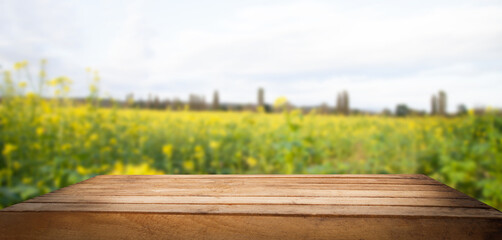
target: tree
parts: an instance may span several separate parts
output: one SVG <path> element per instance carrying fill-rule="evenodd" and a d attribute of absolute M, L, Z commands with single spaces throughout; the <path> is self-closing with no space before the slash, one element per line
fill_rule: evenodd
<path fill-rule="evenodd" d="M 174 110 L 181 110 L 183 107 L 183 103 L 179 98 L 175 97 L 172 102 L 172 106 Z"/>
<path fill-rule="evenodd" d="M 350 111 L 349 102 L 349 97 L 347 91 L 345 91 L 341 94 L 343 94 L 343 103 L 344 113 L 345 115 L 349 115 Z"/>
<path fill-rule="evenodd" d="M 264 90 L 263 88 L 259 88 L 258 91 L 258 107 L 263 107 L 264 105 Z"/>
<path fill-rule="evenodd" d="M 202 96 L 194 94 L 190 94 L 189 97 L 189 106 L 190 110 L 203 110 L 206 108 L 206 104 L 204 96 Z"/>
<path fill-rule="evenodd" d="M 214 110 L 218 110 L 219 108 L 219 94 L 217 90 L 215 90 L 213 95 L 213 99 L 212 108 Z"/>
<path fill-rule="evenodd" d="M 341 107 L 342 101 L 340 93 L 338 93 L 336 98 L 335 111 L 337 114 L 341 113 Z"/>
<path fill-rule="evenodd" d="M 323 114 L 327 114 L 329 110 L 329 108 L 327 104 L 326 103 L 322 103 L 319 107 L 319 113 Z"/>
<path fill-rule="evenodd" d="M 387 108 L 385 108 L 382 112 L 381 114 L 385 116 L 391 116 L 392 114 L 391 110 Z"/>
<path fill-rule="evenodd" d="M 439 91 L 438 100 L 438 111 L 440 115 L 444 116 L 446 115 L 447 107 L 447 99 L 446 94 L 443 90 Z"/>
<path fill-rule="evenodd" d="M 349 96 L 347 92 L 348 91 L 342 91 L 344 92 L 338 93 L 336 103 L 336 112 L 340 114 L 348 115 L 350 113 L 349 100 Z"/>
<path fill-rule="evenodd" d="M 153 98 L 151 93 L 149 93 L 148 96 L 147 102 L 147 106 L 146 108 L 150 109 L 152 106 Z"/>
<path fill-rule="evenodd" d="M 431 115 L 437 115 L 438 113 L 438 100 L 436 96 L 437 95 L 433 95 L 431 99 Z"/>
<path fill-rule="evenodd" d="M 133 93 L 130 93 L 126 95 L 126 101 L 125 103 L 126 107 L 132 107 L 134 103 L 134 97 Z"/>
<path fill-rule="evenodd" d="M 156 95 L 153 100 L 153 108 L 155 109 L 159 109 L 160 107 L 160 100 L 158 96 Z"/>
<path fill-rule="evenodd" d="M 405 104 L 398 104 L 396 107 L 396 116 L 402 117 L 407 116 L 410 112 L 410 111 L 409 107 Z"/>
<path fill-rule="evenodd" d="M 459 106 L 458 104 L 457 111 L 457 115 L 460 116 L 466 115 L 468 111 L 466 105 L 462 104 L 460 104 Z"/>

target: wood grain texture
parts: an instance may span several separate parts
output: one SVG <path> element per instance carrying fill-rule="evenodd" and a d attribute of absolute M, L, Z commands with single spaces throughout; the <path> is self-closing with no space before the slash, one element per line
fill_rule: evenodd
<path fill-rule="evenodd" d="M 242 240 L 257 239 L 316 239 L 320 240 L 327 239 L 448 239 L 456 240 L 467 239 L 499 239 L 502 234 L 502 222 L 492 219 L 480 219 L 458 218 L 451 219 L 433 218 L 398 218 L 364 217 L 287 216 L 207 215 L 167 214 L 141 213 L 119 213 L 59 212 L 50 212 L 46 213 L 38 212 L 7 212 L 0 215 L 0 233 L 4 239 L 179 239 L 183 240 L 202 239 Z"/>
<path fill-rule="evenodd" d="M 195 196 L 115 196 L 74 196 L 70 195 L 54 196 L 48 195 L 25 201 L 27 203 L 118 203 L 141 204 L 199 204 L 217 205 L 224 204 L 247 204 L 251 205 L 256 204 L 279 205 L 353 205 L 376 206 L 438 206 L 449 207 L 453 206 L 458 207 L 489 208 L 490 207 L 475 200 L 466 198 L 454 199 L 414 198 L 392 198 L 344 197 L 217 197 Z"/>
<path fill-rule="evenodd" d="M 0 210 L 0 239 L 52 239 L 56 238 L 99 239 L 119 238 L 124 239 L 502 239 L 502 213 L 460 192 L 423 175 L 196 175 L 128 176 L 114 175 L 98 176 L 56 191 Z"/>

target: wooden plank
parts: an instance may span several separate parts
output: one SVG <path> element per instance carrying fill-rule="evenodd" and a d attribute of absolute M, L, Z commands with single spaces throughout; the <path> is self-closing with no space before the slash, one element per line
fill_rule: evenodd
<path fill-rule="evenodd" d="M 230 197 L 205 197 L 195 196 L 191 197 L 183 196 L 171 196 L 167 197 L 151 196 L 83 196 L 61 195 L 47 195 L 24 201 L 27 203 L 86 203 L 91 204 L 96 203 L 123 204 L 121 203 L 139 204 L 143 203 L 148 204 L 154 203 L 163 204 L 206 204 L 210 205 L 233 204 L 250 204 L 288 205 L 351 205 L 380 206 L 426 206 L 459 207 L 486 208 L 490 208 L 476 200 L 466 198 L 464 199 L 445 199 L 423 198 L 358 198 L 334 197 L 330 198 L 322 197 Z"/>
<path fill-rule="evenodd" d="M 452 192 L 428 191 L 399 191 L 377 190 L 321 190 L 311 189 L 263 188 L 258 187 L 242 189 L 238 188 L 215 188 L 193 189 L 188 190 L 186 189 L 150 189 L 146 188 L 140 189 L 114 189 L 113 191 L 109 189 L 62 189 L 56 192 L 60 195 L 75 195 L 82 196 L 86 195 L 93 196 L 135 196 L 139 195 L 146 196 L 242 196 L 283 196 L 300 197 L 304 196 L 323 197 L 398 197 L 402 198 L 406 197 L 415 198 L 468 198 L 468 196 L 462 195 Z"/>
<path fill-rule="evenodd" d="M 327 184 L 260 184 L 259 188 L 284 189 L 305 189 L 328 190 L 378 190 L 401 191 L 451 191 L 443 185 L 393 185 L 387 184 L 383 185 L 371 184 L 337 184 L 333 185 Z M 148 189 L 184 189 L 188 191 L 200 189 L 209 189 L 232 188 L 247 189 L 252 190 L 257 188 L 257 184 L 191 184 L 184 184 L 170 183 L 166 184 L 158 183 L 148 183 Z M 64 191 L 80 191 L 101 189 L 102 190 L 111 190 L 109 191 L 124 189 L 145 189 L 145 184 L 141 183 L 119 184 L 106 184 L 102 185 L 98 184 L 91 184 L 87 183 L 85 185 L 84 183 Z"/>
<path fill-rule="evenodd" d="M 270 179 L 266 178 L 254 179 L 191 179 L 184 179 L 178 180 L 167 178 L 168 179 L 148 178 L 115 179 L 98 178 L 94 178 L 86 181 L 85 183 L 100 184 L 110 184 L 117 183 L 121 184 L 132 183 L 168 183 L 172 182 L 200 184 L 229 183 L 234 183 L 247 184 L 254 183 L 258 184 L 265 183 L 285 183 L 310 184 L 308 183 L 317 184 L 386 184 L 409 185 L 407 184 L 415 185 L 419 184 L 424 185 L 440 185 L 442 184 L 431 179 L 387 179 L 377 178 L 373 179 L 369 178 L 346 178 L 348 179 L 340 178 L 331 178 L 327 179 L 317 178 L 309 178 L 303 179 L 297 178 L 285 179 L 287 178 Z"/>
<path fill-rule="evenodd" d="M 219 239 L 223 240 L 266 239 L 274 240 L 279 239 L 316 239 L 320 240 L 329 239 L 456 239 L 502 239 L 502 221 L 490 219 L 452 218 L 386 218 L 379 217 L 369 218 L 350 217 L 338 218 L 318 216 L 303 217 L 226 215 L 188 215 L 140 213 L 103 213 L 67 212 L 29 212 L 19 213 L 5 212 L 0 215 L 0 236 L 4 239 L 181 239 Z"/>
<path fill-rule="evenodd" d="M 273 205 L 265 204 L 243 205 L 236 204 L 232 205 L 212 205 L 190 204 L 103 204 L 97 203 L 93 204 L 81 203 L 30 203 L 24 202 L 6 208 L 2 211 L 20 212 L 27 211 L 58 211 L 71 212 L 75 211 L 92 212 L 145 212 L 158 213 L 181 214 L 234 214 L 257 215 L 297 215 L 308 216 L 312 215 L 335 216 L 386 216 L 390 217 L 415 216 L 429 217 L 433 216 L 450 217 L 493 218 L 502 219 L 502 214 L 491 209 L 477 208 L 428 207 L 377 206 L 342 206 L 320 205 Z"/>

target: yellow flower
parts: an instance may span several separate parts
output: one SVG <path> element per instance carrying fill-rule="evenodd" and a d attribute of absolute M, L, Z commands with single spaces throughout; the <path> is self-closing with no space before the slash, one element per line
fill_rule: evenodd
<path fill-rule="evenodd" d="M 11 72 L 7 70 L 5 71 L 4 72 L 4 80 L 6 83 L 7 84 L 12 84 L 12 81 Z"/>
<path fill-rule="evenodd" d="M 141 136 L 139 139 L 139 142 L 142 146 L 147 140 L 147 136 Z"/>
<path fill-rule="evenodd" d="M 110 152 L 111 150 L 112 149 L 108 146 L 104 147 L 102 147 L 101 150 L 102 153 Z"/>
<path fill-rule="evenodd" d="M 21 88 L 25 88 L 27 85 L 27 83 L 23 81 L 24 82 L 21 82 L 17 85 Z"/>
<path fill-rule="evenodd" d="M 200 159 L 204 158 L 205 154 L 204 149 L 203 150 L 202 146 L 198 145 L 195 148 L 195 154 L 194 154 L 196 158 Z"/>
<path fill-rule="evenodd" d="M 110 172 L 107 174 L 116 175 L 121 175 L 125 174 L 130 175 L 160 175 L 164 174 L 163 172 L 150 167 L 147 163 L 143 163 L 138 165 L 127 165 L 123 166 L 121 162 L 117 162 L 114 167 L 114 169 Z"/>
<path fill-rule="evenodd" d="M 215 141 L 210 141 L 210 148 L 215 149 L 219 148 L 220 144 L 219 142 Z"/>
<path fill-rule="evenodd" d="M 100 137 L 95 133 L 94 133 L 89 137 L 89 141 L 91 141 L 91 142 L 95 141 Z"/>
<path fill-rule="evenodd" d="M 17 149 L 17 146 L 12 144 L 7 143 L 4 147 L 3 151 L 2 152 L 3 155 L 7 157 L 8 156 L 14 151 Z"/>
<path fill-rule="evenodd" d="M 49 81 L 48 82 L 49 85 L 52 86 L 60 85 L 71 84 L 74 82 L 69 78 L 65 76 L 61 76 L 53 79 Z"/>
<path fill-rule="evenodd" d="M 33 143 L 32 146 L 34 149 L 39 150 L 41 149 L 41 145 L 37 142 L 35 143 Z"/>
<path fill-rule="evenodd" d="M 63 76 L 58 79 L 60 79 L 60 83 L 65 84 L 72 84 L 73 82 L 69 77 Z"/>
<path fill-rule="evenodd" d="M 100 81 L 99 72 L 100 71 L 95 70 L 94 72 L 94 76 L 93 80 L 96 82 Z"/>
<path fill-rule="evenodd" d="M 167 157 L 171 158 L 172 156 L 173 146 L 170 144 L 166 144 L 168 145 L 164 145 L 162 149 L 162 151 Z"/>
<path fill-rule="evenodd" d="M 17 62 L 14 64 L 14 68 L 15 70 L 19 70 L 26 67 L 28 64 L 28 62 L 26 61 L 20 61 L 22 62 Z"/>
<path fill-rule="evenodd" d="M 37 95 L 36 94 L 32 92 L 28 92 L 26 96 L 30 99 L 34 99 Z"/>
<path fill-rule="evenodd" d="M 21 165 L 18 161 L 14 161 L 13 164 L 13 166 L 14 170 L 18 170 L 21 166 Z"/>
<path fill-rule="evenodd" d="M 85 168 L 84 167 L 79 165 L 78 167 L 77 165 L 77 171 L 80 175 L 84 175 L 88 174 L 89 171 Z"/>
<path fill-rule="evenodd" d="M 32 182 L 32 178 L 27 177 L 23 177 L 22 180 L 23 183 L 26 184 L 31 184 Z"/>
<path fill-rule="evenodd" d="M 252 167 L 256 166 L 257 162 L 258 162 L 255 158 L 251 157 L 248 157 L 246 161 L 249 166 Z"/>
<path fill-rule="evenodd" d="M 57 79 L 53 79 L 47 82 L 48 84 L 48 85 L 52 86 L 56 86 L 58 83 Z"/>
<path fill-rule="evenodd" d="M 282 96 L 278 98 L 277 98 L 274 103 L 274 107 L 276 108 L 280 108 L 286 105 L 288 101 L 286 97 Z"/>
<path fill-rule="evenodd" d="M 91 93 L 95 93 L 99 90 L 98 89 L 96 85 L 90 85 L 90 87 L 89 88 Z"/>
<path fill-rule="evenodd" d="M 45 132 L 44 128 L 40 127 L 39 126 L 36 130 L 36 134 L 39 136 L 43 135 L 44 131 Z"/>
<path fill-rule="evenodd" d="M 188 171 L 193 171 L 194 169 L 194 163 L 192 161 L 188 160 L 187 160 L 183 162 L 183 168 Z"/>
<path fill-rule="evenodd" d="M 70 149 L 71 147 L 72 146 L 68 143 L 64 143 L 66 144 L 61 145 L 61 151 L 66 151 Z"/>

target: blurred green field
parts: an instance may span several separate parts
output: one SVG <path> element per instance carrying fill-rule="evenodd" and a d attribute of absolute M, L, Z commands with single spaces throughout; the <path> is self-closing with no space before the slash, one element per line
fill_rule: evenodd
<path fill-rule="evenodd" d="M 0 106 L 0 208 L 77 182 L 98 174 L 203 174 L 207 173 L 236 174 L 264 173 L 277 174 L 414 173 L 426 174 L 494 207 L 502 210 L 502 117 L 489 113 L 479 117 L 473 114 L 463 117 L 450 118 L 436 117 L 419 117 L 397 118 L 378 116 L 344 116 L 304 114 L 294 110 L 271 114 L 259 112 L 219 112 L 163 111 L 111 108 L 96 108 L 90 100 L 86 105 L 76 106 L 64 96 L 66 80 L 61 79 L 51 83 L 56 90 L 60 90 L 60 98 L 42 99 L 35 94 L 22 92 L 23 84 L 5 81 L 2 86 L 3 97 Z M 9 96 L 9 91 L 19 92 Z"/>

